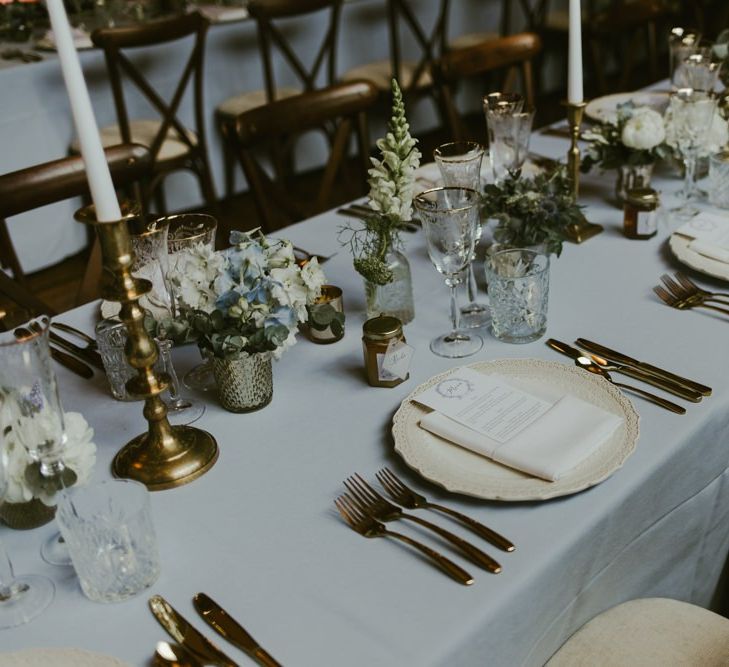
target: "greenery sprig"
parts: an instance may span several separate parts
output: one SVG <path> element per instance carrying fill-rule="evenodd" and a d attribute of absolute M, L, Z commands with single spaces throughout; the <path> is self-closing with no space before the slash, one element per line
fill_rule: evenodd
<path fill-rule="evenodd" d="M 483 202 L 483 217 L 496 219 L 497 224 L 494 230 L 494 239 L 499 243 L 513 247 L 525 247 L 544 243 L 547 252 L 560 255 L 568 226 L 584 221 L 584 216 L 580 208 L 574 201 L 566 167 L 562 165 L 550 172 L 541 172 L 532 179 L 521 177 L 520 171 L 512 173 L 500 185 L 486 184 Z"/>

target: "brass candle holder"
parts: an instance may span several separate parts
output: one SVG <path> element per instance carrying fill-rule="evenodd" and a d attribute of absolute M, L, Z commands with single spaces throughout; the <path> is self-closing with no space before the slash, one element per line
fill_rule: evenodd
<path fill-rule="evenodd" d="M 143 413 L 148 423 L 148 430 L 131 440 L 118 452 L 113 461 L 112 470 L 115 476 L 139 481 L 152 491 L 174 488 L 192 481 L 203 474 L 213 466 L 218 456 L 218 446 L 212 435 L 202 430 L 188 426 L 171 426 L 167 418 L 167 408 L 160 395 L 168 387 L 169 379 L 165 373 L 156 373 L 153 368 L 158 356 L 157 346 L 144 327 L 145 310 L 137 304 L 140 297 L 152 290 L 150 281 L 133 277 L 131 273 L 133 257 L 127 223 L 138 216 L 138 211 L 129 205 L 122 205 L 122 220 L 107 222 L 97 221 L 93 205 L 76 212 L 76 220 L 96 228 L 103 259 L 102 298 L 121 303 L 120 318 L 127 328 L 128 340 L 125 352 L 130 365 L 138 372 L 137 376 L 128 381 L 126 387 L 130 395 L 145 401 Z"/>
<path fill-rule="evenodd" d="M 568 175 L 571 181 L 573 198 L 577 203 L 579 192 L 581 155 L 579 145 L 579 136 L 586 103 L 575 103 L 565 102 L 569 127 L 571 145 L 567 155 Z M 570 225 L 567 230 L 568 240 L 575 243 L 581 243 L 604 231 L 602 226 L 583 219 L 582 222 Z"/>

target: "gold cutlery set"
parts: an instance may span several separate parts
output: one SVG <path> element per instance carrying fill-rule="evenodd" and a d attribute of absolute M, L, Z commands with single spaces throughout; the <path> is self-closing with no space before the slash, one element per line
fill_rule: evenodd
<path fill-rule="evenodd" d="M 681 310 L 696 308 L 703 308 L 729 315 L 729 293 L 716 293 L 705 290 L 695 283 L 681 272 L 677 272 L 674 277 L 664 274 L 661 278 L 663 285 L 654 287 L 653 291 L 662 301 L 671 307 Z"/>
<path fill-rule="evenodd" d="M 201 667 L 207 665 L 213 665 L 219 667 L 237 667 L 238 663 L 234 661 L 182 616 L 161 596 L 156 595 L 149 599 L 149 607 L 155 617 L 176 643 L 158 642 L 153 662 L 160 667 Z M 221 607 L 204 593 L 197 593 L 193 599 L 193 605 L 204 621 L 229 642 L 244 652 L 258 664 L 264 667 L 282 667 L 279 663 L 234 619 Z"/>
<path fill-rule="evenodd" d="M 491 573 L 499 573 L 502 567 L 496 560 L 471 543 L 433 523 L 413 514 L 404 512 L 401 507 L 389 501 L 356 473 L 344 482 L 347 492 L 336 498 L 335 504 L 341 516 L 354 531 L 367 538 L 392 537 L 410 545 L 431 559 L 435 565 L 461 584 L 470 585 L 475 581 L 470 574 L 458 565 L 438 552 L 404 534 L 387 529 L 383 523 L 402 519 L 413 522 L 432 531 L 454 548 L 464 557 L 479 567 Z M 444 514 L 457 521 L 483 539 L 506 552 L 514 552 L 514 544 L 503 536 L 477 521 L 461 513 L 441 505 L 433 503 L 407 486 L 390 469 L 384 468 L 375 475 L 385 491 L 396 503 L 408 509 L 428 509 Z"/>
<path fill-rule="evenodd" d="M 710 387 L 633 358 L 595 342 L 579 337 L 575 342 L 576 347 L 554 339 L 547 340 L 546 344 L 553 349 L 573 359 L 576 365 L 587 371 L 601 376 L 618 387 L 641 396 L 647 400 L 677 414 L 685 414 L 687 408 L 639 387 L 614 380 L 611 373 L 618 373 L 660 389 L 675 396 L 694 403 L 700 402 L 704 396 L 709 396 L 712 391 Z"/>
<path fill-rule="evenodd" d="M 95 340 L 85 333 L 69 325 L 58 322 L 52 322 L 49 334 L 51 356 L 58 363 L 78 375 L 86 379 L 92 378 L 94 374 L 94 368 L 104 371 L 104 367 Z M 59 331 L 73 336 L 82 341 L 84 345 L 79 345 L 60 335 Z M 15 330 L 16 336 L 23 335 L 25 329 L 19 328 Z"/>

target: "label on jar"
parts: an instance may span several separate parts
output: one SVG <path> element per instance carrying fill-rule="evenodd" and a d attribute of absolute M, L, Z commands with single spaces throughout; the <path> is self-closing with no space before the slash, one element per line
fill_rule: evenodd
<path fill-rule="evenodd" d="M 654 234 L 657 230 L 657 210 L 653 210 L 651 211 L 637 211 L 636 234 L 641 236 Z"/>
<path fill-rule="evenodd" d="M 397 378 L 404 380 L 408 377 L 412 358 L 415 350 L 400 339 L 393 339 L 389 343 L 384 355 L 378 355 L 378 368 L 380 375 L 380 379 L 385 379 L 389 380 Z M 390 377 L 386 378 L 381 377 L 383 373 L 387 373 Z"/>

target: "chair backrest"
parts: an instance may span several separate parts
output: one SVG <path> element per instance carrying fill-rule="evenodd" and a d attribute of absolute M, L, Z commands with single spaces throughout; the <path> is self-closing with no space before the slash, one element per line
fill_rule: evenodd
<path fill-rule="evenodd" d="M 88 185 L 84 164 L 81 156 L 72 156 L 6 174 L 0 176 L 0 241 L 3 249 L 8 251 L 7 266 L 13 270 L 14 279 L 0 270 L 0 293 L 31 314 L 54 314 L 53 309 L 29 292 L 22 269 L 7 232 L 6 218 L 47 205 L 75 197 L 88 195 Z M 121 188 L 149 178 L 151 173 L 151 156 L 146 147 L 129 144 L 110 147 L 105 151 L 114 184 Z M 95 285 L 97 290 L 101 267 L 98 251 L 94 250 L 88 264 L 86 274 L 82 283 L 77 301 L 85 298 Z"/>
<path fill-rule="evenodd" d="M 534 80 L 532 62 L 541 51 L 542 41 L 537 34 L 528 32 L 489 40 L 463 49 L 454 49 L 445 54 L 437 64 L 435 71 L 442 90 L 442 97 L 450 130 L 454 138 L 463 138 L 464 128 L 455 105 L 453 92 L 454 86 L 459 80 L 486 76 L 496 72 L 504 76 L 499 85 L 499 90 L 511 93 L 520 74 L 526 102 L 528 106 L 534 106 Z"/>
<path fill-rule="evenodd" d="M 326 68 L 324 86 L 333 85 L 336 79 L 336 55 L 342 0 L 250 0 L 247 6 L 249 13 L 257 22 L 259 46 L 264 70 L 264 78 L 267 102 L 276 100 L 276 87 L 273 62 L 273 46 L 278 51 L 300 82 L 304 91 L 310 91 L 322 86 L 320 79 L 321 71 Z M 326 10 L 329 12 L 329 21 L 313 62 L 310 66 L 305 66 L 278 25 L 279 20 Z"/>
<path fill-rule="evenodd" d="M 129 118 L 126 105 L 123 82 L 125 78 L 132 82 L 154 109 L 159 113 L 161 124 L 157 133 L 148 145 L 154 163 L 171 128 L 192 154 L 206 153 L 205 130 L 205 112 L 203 100 L 203 73 L 205 41 L 209 22 L 199 11 L 188 14 L 121 27 L 96 29 L 90 37 L 94 45 L 104 50 L 122 141 L 129 144 L 132 140 Z M 191 52 L 170 100 L 164 100 L 124 52 L 128 49 L 161 45 L 191 36 L 195 37 Z M 178 116 L 182 99 L 191 85 L 193 93 L 197 141 L 192 140 Z"/>
<path fill-rule="evenodd" d="M 418 83 L 424 73 L 429 72 L 438 59 L 447 50 L 449 12 L 450 8 L 450 0 L 438 0 L 438 6 L 436 18 L 429 31 L 422 24 L 418 17 L 418 11 L 414 6 L 413 0 L 387 0 L 388 24 L 390 39 L 391 61 L 391 69 L 401 86 L 403 95 L 406 96 L 417 89 Z M 416 65 L 407 86 L 404 85 L 403 57 L 401 43 L 401 26 L 413 37 L 418 46 L 420 53 L 416 61 Z"/>
<path fill-rule="evenodd" d="M 234 138 L 234 151 L 238 156 L 254 197 L 257 210 L 266 231 L 271 231 L 331 207 L 336 179 L 348 170 L 347 154 L 352 134 L 356 134 L 359 156 L 357 171 L 364 187 L 369 161 L 369 143 L 366 113 L 377 101 L 377 89 L 368 81 L 353 81 L 295 96 L 244 112 L 237 117 Z M 314 197 L 309 189 L 304 197 L 297 197 L 291 183 L 282 181 L 279 170 L 274 170 L 275 176 L 271 177 L 261 163 L 261 149 L 265 149 L 266 157 L 274 162 L 282 155 L 290 155 L 296 140 L 306 133 L 323 129 L 329 137 L 331 149 L 319 186 Z"/>
<path fill-rule="evenodd" d="M 671 20 L 671 12 L 665 0 L 613 0 L 611 6 L 595 15 L 586 34 L 597 76 L 599 93 L 603 94 L 609 91 L 606 80 L 605 64 L 608 60 L 608 53 L 613 52 L 619 66 L 619 79 L 614 90 L 625 90 L 632 85 L 639 85 L 658 80 L 660 76 L 658 60 L 659 54 L 657 35 L 659 24 Z M 640 81 L 630 81 L 633 74 L 638 67 L 642 73 L 647 70 L 649 76 Z M 635 56 L 644 51 L 645 61 L 641 62 Z"/>

